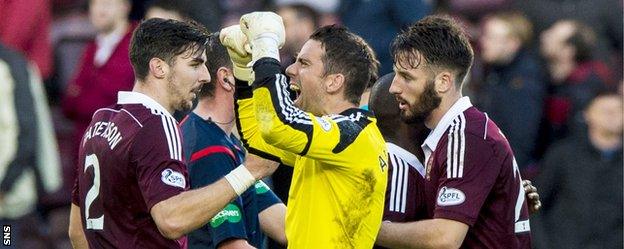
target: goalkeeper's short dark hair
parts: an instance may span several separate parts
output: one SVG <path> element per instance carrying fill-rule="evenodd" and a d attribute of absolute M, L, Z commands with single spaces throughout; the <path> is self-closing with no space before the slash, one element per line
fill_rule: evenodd
<path fill-rule="evenodd" d="M 324 50 L 324 54 L 322 58 L 324 65 L 324 75 L 338 73 L 344 74 L 346 84 L 345 93 L 346 99 L 352 103 L 358 105 L 360 100 L 361 96 L 370 82 L 375 82 L 378 77 L 378 71 L 379 63 L 371 47 L 359 36 L 349 31 L 344 27 L 333 25 L 318 28 L 310 37 L 310 39 L 320 42 Z"/>

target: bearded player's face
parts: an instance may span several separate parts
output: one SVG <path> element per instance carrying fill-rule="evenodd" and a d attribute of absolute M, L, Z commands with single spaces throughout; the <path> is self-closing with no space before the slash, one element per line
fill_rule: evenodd
<path fill-rule="evenodd" d="M 396 73 L 389 91 L 395 96 L 399 105 L 401 118 L 404 122 L 411 123 L 424 123 L 430 116 L 432 111 L 440 105 L 441 98 L 435 90 L 434 74 L 423 65 L 420 65 L 415 68 L 406 68 L 402 66 L 408 63 L 395 63 L 394 69 Z"/>

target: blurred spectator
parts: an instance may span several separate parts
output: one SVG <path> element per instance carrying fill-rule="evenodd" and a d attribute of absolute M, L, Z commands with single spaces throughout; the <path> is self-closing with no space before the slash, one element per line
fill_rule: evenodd
<path fill-rule="evenodd" d="M 76 75 L 67 87 L 62 105 L 65 114 L 74 124 L 74 143 L 73 158 L 77 158 L 78 144 L 91 119 L 92 114 L 98 109 L 115 103 L 118 90 L 131 90 L 134 82 L 134 76 L 128 55 L 130 38 L 134 27 L 128 20 L 128 14 L 130 10 L 129 0 L 90 0 L 89 17 L 97 32 L 97 38 L 88 44 Z"/>
<path fill-rule="evenodd" d="M 335 12 L 339 6 L 341 0 L 274 0 L 275 4 L 279 6 L 290 5 L 303 5 L 308 6 L 313 9 L 320 14 L 330 14 Z"/>
<path fill-rule="evenodd" d="M 2 0 L 0 3 L 0 41 L 9 47 L 21 52 L 31 61 L 34 62 L 44 79 L 51 75 L 53 67 L 52 62 L 52 49 L 49 36 L 50 32 L 51 14 L 50 1 L 44 0 Z"/>
<path fill-rule="evenodd" d="M 296 55 L 303 45 L 308 39 L 311 34 L 319 27 L 319 14 L 313 9 L 307 5 L 301 4 L 294 4 L 292 5 L 283 5 L 278 7 L 277 14 L 281 16 L 283 20 L 285 28 L 285 33 L 286 37 L 284 46 L 280 52 L 282 67 L 283 70 L 291 64 L 295 62 Z"/>
<path fill-rule="evenodd" d="M 46 97 L 43 88 L 42 80 L 34 66 L 30 65 L 21 55 L 0 44 L 0 143 L 3 147 L 0 151 L 0 224 L 11 225 L 12 239 L 12 245 L 18 248 L 38 248 L 46 246 L 36 238 L 39 233 L 40 226 L 36 222 L 34 213 L 38 197 L 59 190 L 61 186 L 59 159 Z"/>
<path fill-rule="evenodd" d="M 271 1 L 269 0 L 218 0 L 223 9 L 223 17 L 221 25 L 223 27 L 225 27 L 236 24 L 239 24 L 240 20 L 240 17 L 244 14 L 255 11 L 262 11 L 267 10 Z M 199 1 L 205 1 L 203 0 L 196 0 Z"/>
<path fill-rule="evenodd" d="M 210 32 L 216 32 L 221 29 L 223 20 L 225 13 L 224 5 L 223 0 L 173 0 L 176 1 L 182 1 L 185 7 L 186 6 L 185 10 L 190 18 L 205 26 Z"/>
<path fill-rule="evenodd" d="M 533 36 L 531 23 L 520 13 L 510 12 L 501 12 L 484 18 L 482 26 L 482 34 L 480 38 L 481 58 L 485 65 L 484 82 L 478 85 L 475 94 L 476 104 L 494 120 L 495 120 L 507 138 L 514 152 L 516 160 L 521 170 L 534 160 L 533 153 L 536 146 L 538 131 L 542 113 L 546 84 L 545 78 L 535 54 L 530 52 L 528 46 Z"/>
<path fill-rule="evenodd" d="M 188 18 L 186 14 L 181 1 L 175 0 L 156 0 L 152 1 L 146 11 L 145 19 L 158 18 L 178 20 L 184 20 Z"/>
<path fill-rule="evenodd" d="M 604 63 L 594 60 L 592 56 L 592 52 L 595 46 L 595 35 L 591 28 L 579 22 L 570 20 L 563 20 L 557 22 L 550 28 L 541 34 L 541 52 L 546 61 L 551 80 L 546 101 L 545 118 L 545 126 L 539 138 L 544 139 L 540 144 L 545 146 L 554 141 L 561 139 L 578 130 L 584 122 L 581 111 L 597 93 L 610 86 L 612 81 L 610 71 Z"/>
<path fill-rule="evenodd" d="M 579 138 L 570 138 L 555 145 L 549 150 L 541 167 L 543 171 L 536 181 L 543 203 L 542 211 L 531 222 L 536 248 L 560 249 L 622 248 L 623 240 L 623 167 L 622 152 L 623 106 L 622 95 L 615 93 L 608 93 L 597 96 L 586 109 L 584 115 L 589 129 Z"/>
<path fill-rule="evenodd" d="M 390 44 L 399 31 L 430 13 L 431 9 L 429 1 L 423 0 L 393 0 L 379 1 L 357 0 L 342 0 L 338 13 L 342 21 L 346 27 L 366 40 L 372 47 L 375 52 L 380 63 L 379 75 L 384 75 L 392 71 L 392 57 L 390 54 Z"/>
<path fill-rule="evenodd" d="M 612 56 L 613 52 L 621 60 L 623 29 L 623 8 L 621 0 L 524 0 L 520 1 L 514 1 L 516 8 L 523 11 L 535 25 L 536 33 L 540 33 L 550 27 L 557 22 L 564 19 L 574 19 L 589 26 L 597 36 L 595 51 L 598 59 L 605 60 Z M 616 53 L 613 51 L 620 51 Z"/>
<path fill-rule="evenodd" d="M 449 13 L 453 15 L 461 15 L 462 19 L 465 18 L 471 21 L 477 21 L 488 13 L 509 9 L 511 5 L 512 0 L 438 0 L 436 8 L 439 12 Z"/>

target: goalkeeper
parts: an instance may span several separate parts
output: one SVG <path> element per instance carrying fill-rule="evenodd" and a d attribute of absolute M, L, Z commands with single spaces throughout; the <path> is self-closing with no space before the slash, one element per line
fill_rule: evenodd
<path fill-rule="evenodd" d="M 357 108 L 361 95 L 369 81 L 376 81 L 378 63 L 370 47 L 358 36 L 341 27 L 329 26 L 318 29 L 303 46 L 295 62 L 285 70 L 290 78 L 290 88 L 299 90 L 299 95 L 294 102 L 289 98 L 287 77 L 280 73 L 279 55 L 278 50 L 284 42 L 284 28 L 280 16 L 270 12 L 255 12 L 241 17 L 241 25 L 229 27 L 221 31 L 221 41 L 227 48 L 233 63 L 237 87 L 237 120 L 241 139 L 250 152 L 295 167 L 289 197 L 286 218 L 286 232 L 289 248 L 372 248 L 381 223 L 387 175 L 387 154 L 385 144 L 371 113 Z"/>

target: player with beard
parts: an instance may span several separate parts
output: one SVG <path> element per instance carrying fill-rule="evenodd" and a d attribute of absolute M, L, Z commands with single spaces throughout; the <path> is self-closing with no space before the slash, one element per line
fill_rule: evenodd
<path fill-rule="evenodd" d="M 242 16 L 239 30 L 226 29 L 221 31 L 223 44 L 227 47 L 234 66 L 234 75 L 237 79 L 237 111 L 241 137 L 251 153 L 257 153 L 294 167 L 286 217 L 286 233 L 289 248 L 372 248 L 381 223 L 387 175 L 387 156 L 385 144 L 372 116 L 369 112 L 358 108 L 359 100 L 368 82 L 375 79 L 378 63 L 372 51 L 363 39 L 341 27 L 331 26 L 322 27 L 314 32 L 302 47 L 295 63 L 288 67 L 286 71 L 292 82 L 302 91 L 294 102 L 288 97 L 286 77 L 280 73 L 278 48 L 284 41 L 284 28 L 280 17 L 273 13 L 256 12 Z M 245 68 L 253 60 L 254 81 L 250 74 L 251 68 Z M 251 54 L 244 48 L 251 44 Z M 250 87 L 246 81 L 253 82 Z"/>
<path fill-rule="evenodd" d="M 451 18 L 430 16 L 414 24 L 396 38 L 391 48 L 395 59 L 394 69 L 396 74 L 389 91 L 396 96 L 403 120 L 409 123 L 423 123 L 432 130 L 422 145 L 425 156 L 425 172 L 424 191 L 427 220 L 404 223 L 383 223 L 376 244 L 392 248 L 412 247 L 427 248 L 530 248 L 530 233 L 527 204 L 520 174 L 509 144 L 495 123 L 485 114 L 473 107 L 468 97 L 461 97 L 462 82 L 473 61 L 473 51 L 461 28 Z"/>
<path fill-rule="evenodd" d="M 134 33 L 131 42 L 130 56 L 136 79 L 132 92 L 119 92 L 117 104 L 96 111 L 81 142 L 79 162 L 72 198 L 69 233 L 74 248 L 186 248 L 185 234 L 205 224 L 229 202 L 242 193 L 257 180 L 271 173 L 275 169 L 272 162 L 248 156 L 246 161 L 223 178 L 208 186 L 188 192 L 187 170 L 184 162 L 178 125 L 171 115 L 174 110 L 190 109 L 195 98 L 202 85 L 211 79 L 205 65 L 205 46 L 208 35 L 202 28 L 190 23 L 155 18 L 143 22 Z"/>

